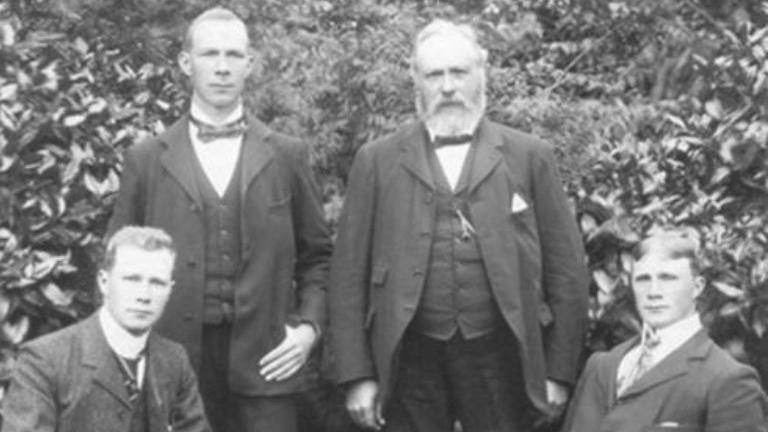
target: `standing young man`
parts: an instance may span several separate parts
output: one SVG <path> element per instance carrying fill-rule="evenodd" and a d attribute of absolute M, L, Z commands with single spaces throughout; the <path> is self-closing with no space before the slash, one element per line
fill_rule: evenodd
<path fill-rule="evenodd" d="M 176 254 L 170 236 L 155 228 L 124 227 L 110 238 L 98 277 L 98 284 L 104 303 L 97 313 L 77 324 L 31 341 L 22 347 L 7 393 L 2 400 L 3 432 L 71 432 L 94 431 L 135 432 L 163 432 L 168 431 L 209 432 L 194 372 L 182 346 L 157 335 L 151 328 L 162 315 L 173 287 L 172 276 Z"/>
<path fill-rule="evenodd" d="M 451 430 L 458 419 L 465 432 L 528 431 L 530 406 L 549 413 L 564 406 L 576 372 L 586 323 L 587 283 L 582 242 L 558 175 L 551 147 L 534 137 L 484 119 L 486 51 L 480 47 L 473 28 L 437 19 L 417 34 L 411 63 L 419 120 L 380 140 L 361 147 L 353 163 L 332 266 L 329 296 L 330 337 L 338 381 L 348 387 L 347 408 L 359 425 L 390 431 L 442 432 Z"/>
<path fill-rule="evenodd" d="M 153 225 L 167 230 L 178 245 L 180 265 L 176 277 L 178 287 L 168 304 L 168 312 L 158 324 L 158 331 L 185 345 L 199 374 L 201 392 L 215 432 L 292 431 L 296 428 L 296 412 L 293 395 L 310 387 L 315 375 L 305 364 L 318 338 L 324 315 L 327 268 L 331 245 L 322 210 L 320 195 L 308 162 L 308 147 L 299 141 L 273 132 L 257 120 L 245 118 L 242 94 L 254 60 L 245 23 L 231 11 L 215 7 L 199 15 L 189 27 L 179 59 L 180 67 L 193 84 L 190 111 L 161 135 L 127 150 L 121 188 L 110 226 L 111 231 L 125 224 Z"/>
<path fill-rule="evenodd" d="M 765 397 L 755 371 L 750 367 L 739 363 L 709 338 L 696 311 L 696 300 L 706 284 L 700 273 L 698 236 L 691 229 L 670 229 L 658 232 L 643 240 L 634 250 L 631 280 L 636 306 L 643 323 L 643 333 L 605 353 L 596 353 L 588 361 L 568 412 L 563 432 L 605 431 L 610 432 L 677 431 L 726 432 L 763 432 L 767 430 Z"/>

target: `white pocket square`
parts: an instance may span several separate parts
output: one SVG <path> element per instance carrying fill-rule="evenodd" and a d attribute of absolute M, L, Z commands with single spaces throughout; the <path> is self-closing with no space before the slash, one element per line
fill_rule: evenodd
<path fill-rule="evenodd" d="M 518 213 L 527 210 L 529 207 L 526 201 L 518 193 L 514 193 L 511 201 L 510 210 L 511 213 Z"/>

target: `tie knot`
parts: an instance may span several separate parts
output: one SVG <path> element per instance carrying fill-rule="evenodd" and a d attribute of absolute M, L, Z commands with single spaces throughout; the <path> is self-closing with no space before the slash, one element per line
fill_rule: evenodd
<path fill-rule="evenodd" d="M 434 138 L 434 144 L 436 148 L 444 147 L 445 146 L 458 145 L 471 143 L 473 139 L 473 135 L 469 134 L 461 134 L 463 135 L 447 136 L 442 136 L 436 135 Z"/>
<path fill-rule="evenodd" d="M 651 350 L 658 346 L 661 342 L 658 333 L 649 327 L 648 327 L 643 330 L 643 339 L 642 344 L 644 349 Z"/>
<path fill-rule="evenodd" d="M 245 117 L 241 117 L 234 121 L 218 126 L 206 123 L 190 115 L 190 120 L 198 129 L 197 138 L 203 143 L 208 143 L 217 139 L 228 138 L 233 138 L 242 136 L 247 128 Z"/>

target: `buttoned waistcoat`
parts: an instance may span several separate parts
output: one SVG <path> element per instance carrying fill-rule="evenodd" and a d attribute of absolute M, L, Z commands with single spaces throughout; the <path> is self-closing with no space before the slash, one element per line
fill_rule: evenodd
<path fill-rule="evenodd" d="M 231 180 L 241 182 L 239 229 L 241 252 L 241 264 L 234 281 L 234 316 L 231 332 L 229 386 L 233 392 L 248 395 L 268 395 L 290 393 L 309 388 L 317 373 L 307 366 L 289 380 L 267 383 L 259 373 L 258 360 L 284 339 L 286 323 L 309 321 L 321 328 L 325 320 L 325 289 L 331 244 L 322 208 L 320 194 L 309 165 L 308 147 L 304 143 L 274 132 L 254 119 L 243 137 L 241 178 Z M 125 152 L 120 189 L 108 230 L 112 232 L 128 224 L 154 226 L 166 230 L 172 237 L 179 253 L 174 274 L 175 286 L 163 316 L 155 327 L 160 333 L 183 344 L 188 351 L 194 366 L 199 368 L 202 325 L 206 237 L 201 198 L 193 169 L 195 153 L 190 143 L 188 117 L 183 117 L 161 135 L 132 147 Z"/>

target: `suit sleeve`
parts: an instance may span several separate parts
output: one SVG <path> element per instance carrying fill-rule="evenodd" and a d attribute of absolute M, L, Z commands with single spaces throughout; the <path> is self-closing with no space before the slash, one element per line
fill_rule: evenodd
<path fill-rule="evenodd" d="M 602 419 L 605 415 L 605 408 L 610 398 L 606 388 L 600 385 L 598 381 L 598 371 L 605 366 L 600 364 L 600 358 L 604 353 L 595 353 L 589 359 L 574 391 L 565 418 L 561 432 L 580 432 L 597 430 Z"/>
<path fill-rule="evenodd" d="M 198 388 L 196 376 L 192 368 L 188 357 L 183 348 L 179 347 L 177 357 L 181 359 L 181 371 L 175 398 L 172 402 L 170 416 L 170 420 L 173 431 L 190 432 L 208 432 L 211 430 L 206 418 L 203 403 Z"/>
<path fill-rule="evenodd" d="M 588 293 L 588 277 L 582 240 L 556 167 L 555 159 L 550 146 L 541 144 L 538 160 L 533 166 L 533 187 L 538 229 L 542 257 L 542 287 L 545 300 L 551 311 L 553 319 L 545 334 L 544 342 L 548 377 L 564 383 L 574 383 L 582 350 L 587 321 Z"/>
<path fill-rule="evenodd" d="M 362 147 L 357 153 L 350 172 L 345 201 L 340 217 L 338 234 L 331 267 L 329 298 L 330 327 L 329 331 L 332 368 L 335 381 L 342 383 L 376 376 L 366 326 L 366 310 L 369 309 L 368 286 L 376 196 L 374 168 L 366 147 Z"/>
<path fill-rule="evenodd" d="M 737 369 L 724 373 L 712 382 L 708 396 L 708 405 L 705 432 L 763 432 L 767 431 L 766 414 L 766 399 L 756 374 L 754 370 L 740 364 Z"/>
<path fill-rule="evenodd" d="M 2 432 L 32 431 L 41 432 L 53 432 L 56 427 L 58 415 L 55 397 L 56 385 L 54 375 L 54 365 L 33 349 L 26 347 L 20 353 L 17 360 L 7 393 L 3 398 L 2 413 L 3 420 L 2 425 Z"/>
<path fill-rule="evenodd" d="M 137 159 L 137 153 L 135 148 L 130 148 L 123 153 L 124 157 L 123 170 L 121 177 L 119 190 L 105 238 L 109 238 L 112 234 L 122 227 L 128 225 L 144 225 L 143 205 L 142 203 L 143 195 L 143 189 L 142 185 L 144 180 L 139 169 L 140 164 Z"/>
<path fill-rule="evenodd" d="M 325 219 L 320 191 L 309 163 L 308 147 L 302 144 L 297 152 L 298 156 L 295 161 L 292 210 L 297 256 L 294 272 L 299 303 L 294 320 L 311 323 L 318 330 L 322 331 L 326 321 L 326 294 L 329 263 L 332 247 L 330 235 Z"/>

